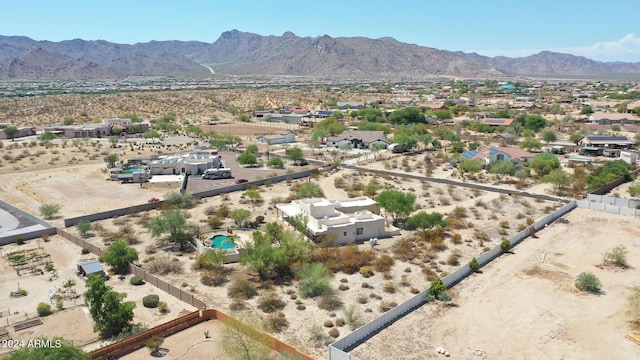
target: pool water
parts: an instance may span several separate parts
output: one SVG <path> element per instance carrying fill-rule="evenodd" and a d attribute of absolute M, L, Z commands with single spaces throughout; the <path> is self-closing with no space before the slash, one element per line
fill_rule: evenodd
<path fill-rule="evenodd" d="M 229 249 L 233 249 L 236 247 L 234 243 L 230 237 L 226 235 L 215 235 L 210 239 L 212 242 L 211 248 L 216 248 Z"/>

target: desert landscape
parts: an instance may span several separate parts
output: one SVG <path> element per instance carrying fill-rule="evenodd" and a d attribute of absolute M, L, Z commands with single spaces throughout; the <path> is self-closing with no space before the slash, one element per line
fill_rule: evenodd
<path fill-rule="evenodd" d="M 389 236 L 333 250 L 337 256 L 367 259 L 350 272 L 334 265 L 329 285 L 334 296 L 328 306 L 323 297 L 301 297 L 299 277 L 280 283 L 262 279 L 244 264 L 229 263 L 216 273 L 200 267 L 200 254 L 191 248 L 180 249 L 165 236 L 153 236 L 147 225 L 167 209 L 161 208 L 93 222 L 87 235 L 74 226 L 64 229 L 103 249 L 121 237 L 139 254 L 138 265 L 205 302 L 208 306 L 231 314 L 248 313 L 271 325 L 275 336 L 316 359 L 328 359 L 327 345 L 428 287 L 432 279 L 441 278 L 546 216 L 585 190 L 587 174 L 610 160 L 596 157 L 591 166 L 570 164 L 568 154 L 559 156 L 559 168 L 569 174 L 581 174 L 581 178 L 559 189 L 536 176 L 464 171 L 452 162 L 457 156 L 452 147 L 476 143 L 497 146 L 505 144 L 465 127 L 466 114 L 447 125 L 428 129 L 444 146 L 397 154 L 389 150 L 336 150 L 312 146 L 313 128 L 255 119 L 241 121 L 235 107 L 276 106 L 293 102 L 313 107 L 335 99 L 333 94 L 259 90 L 193 91 L 2 99 L 6 116 L 25 125 L 41 126 L 68 116 L 85 121 L 132 112 L 151 120 L 172 112 L 180 128 L 155 140 L 133 135 L 114 142 L 109 139 L 39 141 L 38 137 L 3 141 L 0 171 L 0 197 L 22 210 L 38 215 L 42 204 L 58 204 L 61 210 L 47 221 L 63 229 L 64 219 L 143 204 L 153 198 L 166 199 L 180 190 L 181 181 L 123 184 L 109 179 L 105 161 L 113 153 L 121 160 L 191 150 L 211 139 L 185 131 L 190 126 L 238 137 L 233 148 L 219 152 L 238 178 L 263 179 L 268 174 L 287 174 L 310 167 L 295 167 L 288 159 L 283 170 L 263 167 L 246 169 L 236 163 L 237 154 L 262 135 L 285 129 L 296 132 L 296 143 L 270 147 L 270 152 L 285 157 L 288 149 L 299 146 L 307 158 L 324 162 L 323 171 L 306 178 L 256 186 L 257 196 L 243 190 L 195 200 L 194 205 L 180 209 L 198 243 L 229 230 L 244 240 L 252 241 L 255 232 L 266 234 L 269 223 L 279 222 L 286 231 L 295 228 L 281 220 L 275 205 L 291 202 L 303 185 L 313 182 L 327 199 L 340 200 L 365 196 L 375 198 L 381 191 L 394 190 L 416 196 L 412 212 L 440 213 L 447 224 L 445 228 L 419 229 L 393 223 L 392 213 L 382 210 Z M 627 246 L 631 265 L 638 260 L 637 247 L 620 239 L 633 237 L 633 226 L 616 228 L 616 236 L 607 237 L 605 229 L 627 218 L 577 209 L 566 216 L 570 223 L 555 223 L 452 289 L 453 302 L 425 305 L 352 350 L 352 354 L 362 359 L 439 357 L 438 346 L 448 350 L 454 358 L 492 358 L 540 356 L 578 358 L 605 356 L 605 351 L 586 347 L 598 335 L 589 328 L 588 318 L 565 309 L 584 309 L 596 312 L 595 301 L 603 301 L 612 312 L 595 315 L 613 318 L 609 342 L 620 349 L 619 358 L 638 354 L 636 346 L 623 337 L 631 328 L 624 308 L 635 273 L 633 266 L 623 270 L 601 265 L 604 252 L 620 244 Z M 43 247 L 51 256 L 59 277 L 51 281 L 49 272 L 17 276 L 5 260 L 1 273 L 2 288 L 13 289 L 17 282 L 29 292 L 28 297 L 8 300 L 7 324 L 37 318 L 36 305 L 48 299 L 48 290 L 75 276 L 75 263 L 96 255 L 81 255 L 81 248 L 58 236 L 2 247 L 3 254 L 20 249 Z M 152 327 L 195 309 L 147 284 L 137 287 L 113 274 L 107 283 L 136 303 L 134 322 Z M 166 338 L 161 353 L 170 358 L 196 358 L 205 355 L 225 359 L 222 324 L 210 321 Z M 79 297 L 26 331 L 8 333 L 13 339 L 47 335 L 62 318 L 73 317 L 74 325 L 63 336 L 90 351 L 106 342 L 92 332 L 92 321 Z M 576 274 L 588 270 L 595 272 L 604 284 L 600 296 L 582 294 L 573 285 Z M 206 180 L 190 180 L 187 191 L 234 185 L 234 179 Z M 169 314 L 142 307 L 141 297 L 155 293 L 168 303 Z M 237 208 L 250 211 L 249 219 L 263 219 L 253 225 L 241 225 L 228 214 Z M 245 299 L 231 295 L 236 284 L 248 284 L 256 293 Z M 388 94 L 360 95 L 352 93 L 340 97 L 351 100 L 389 99 Z M 268 297 L 283 303 L 277 312 L 263 311 L 261 302 Z M 520 330 L 508 353 L 501 340 L 512 335 L 514 329 Z M 458 144 L 435 134 L 444 130 L 463 139 Z M 307 261 L 320 258 L 325 246 L 316 244 Z M 149 349 L 140 349 L 124 358 L 148 358 Z M 581 125 L 569 122 L 558 137 L 563 137 Z M 614 191 L 624 198 L 631 182 Z M 85 292 L 83 281 L 77 281 L 76 294 Z"/>

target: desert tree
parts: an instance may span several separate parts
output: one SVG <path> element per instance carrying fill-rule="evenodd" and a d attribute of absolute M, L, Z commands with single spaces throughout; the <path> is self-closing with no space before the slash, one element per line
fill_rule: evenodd
<path fill-rule="evenodd" d="M 180 245 L 180 250 L 184 250 L 184 248 L 191 238 L 187 231 L 187 226 L 185 217 L 179 209 L 174 209 L 162 213 L 151 219 L 151 221 L 146 225 L 153 237 L 157 237 L 168 233 L 170 241 L 174 242 Z"/>
<path fill-rule="evenodd" d="M 376 200 L 385 211 L 391 214 L 393 223 L 396 224 L 400 220 L 408 217 L 414 209 L 415 199 L 415 195 L 394 190 L 385 190 L 375 197 Z"/>
<path fill-rule="evenodd" d="M 248 221 L 251 217 L 251 213 L 249 210 L 245 209 L 235 209 L 230 212 L 229 217 L 234 220 L 234 221 L 238 227 L 245 227 Z"/>
<path fill-rule="evenodd" d="M 60 212 L 61 208 L 62 207 L 58 204 L 42 204 L 39 208 L 40 213 L 47 219 L 51 219 Z"/>
<path fill-rule="evenodd" d="M 105 158 L 105 162 L 107 162 L 109 168 L 110 168 L 114 167 L 119 158 L 117 154 L 113 153 L 111 154 L 110 154 Z"/>
<path fill-rule="evenodd" d="M 550 171 L 547 175 L 543 176 L 540 180 L 545 183 L 550 183 L 554 185 L 554 193 L 560 189 L 570 184 L 574 181 L 573 177 L 565 172 L 561 169 L 555 169 Z"/>
<path fill-rule="evenodd" d="M 139 259 L 138 252 L 133 248 L 123 239 L 116 239 L 106 248 L 105 252 L 102 256 L 102 258 L 106 263 L 114 268 L 117 273 L 123 274 L 128 272 L 129 265 Z"/>
<path fill-rule="evenodd" d="M 79 221 L 76 225 L 76 227 L 80 235 L 84 238 L 85 238 L 89 235 L 88 234 L 92 226 L 90 221 L 84 219 Z"/>
<path fill-rule="evenodd" d="M 2 129 L 2 130 L 8 138 L 10 138 L 13 142 L 14 140 L 16 135 L 18 135 L 19 131 L 19 129 L 15 126 L 8 126 Z"/>
<path fill-rule="evenodd" d="M 251 202 L 254 209 L 255 209 L 255 203 L 261 199 L 261 195 L 259 190 L 255 189 L 250 189 L 246 191 L 245 190 L 244 196 L 245 196 L 250 199 Z"/>
<path fill-rule="evenodd" d="M 90 275 L 87 284 L 87 290 L 84 295 L 85 300 L 89 307 L 89 312 L 94 322 L 94 331 L 101 332 L 106 336 L 117 335 L 130 326 L 133 316 L 134 302 L 123 302 L 126 294 L 113 291 L 111 287 L 106 285 L 104 277 L 97 275 Z"/>

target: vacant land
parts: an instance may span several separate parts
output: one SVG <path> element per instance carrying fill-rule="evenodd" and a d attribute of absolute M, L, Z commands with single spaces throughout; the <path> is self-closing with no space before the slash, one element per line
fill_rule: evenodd
<path fill-rule="evenodd" d="M 435 350 L 441 346 L 451 353 L 453 358 L 464 359 L 486 358 L 555 359 L 630 359 L 640 357 L 640 347 L 623 337 L 629 330 L 629 319 L 625 315 L 627 298 L 632 287 L 638 285 L 640 256 L 639 229 L 640 219 L 581 209 L 576 209 L 567 215 L 570 224 L 556 223 L 538 233 L 539 238 L 530 238 L 514 249 L 514 254 L 505 255 L 452 289 L 453 299 L 452 306 L 441 304 L 429 304 L 400 320 L 351 352 L 362 359 L 383 359 L 396 358 L 411 359 L 442 358 Z M 578 291 L 574 285 L 575 277 L 582 272 L 592 272 L 602 281 L 602 294 L 594 295 Z M 627 247 L 630 267 L 625 269 L 609 266 L 602 266 L 603 254 L 618 245 Z"/>

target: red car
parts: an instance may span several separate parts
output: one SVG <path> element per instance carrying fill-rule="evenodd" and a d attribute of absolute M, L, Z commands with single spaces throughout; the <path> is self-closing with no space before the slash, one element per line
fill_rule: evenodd
<path fill-rule="evenodd" d="M 148 202 L 150 203 L 154 202 L 158 202 L 161 200 L 155 197 L 153 197 L 149 199 Z"/>
<path fill-rule="evenodd" d="M 234 182 L 237 184 L 245 183 L 249 181 L 246 179 L 238 179 Z"/>

